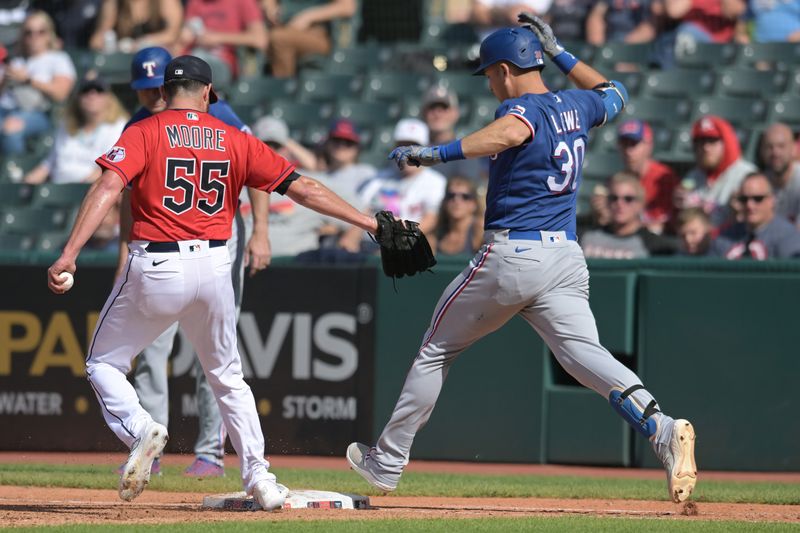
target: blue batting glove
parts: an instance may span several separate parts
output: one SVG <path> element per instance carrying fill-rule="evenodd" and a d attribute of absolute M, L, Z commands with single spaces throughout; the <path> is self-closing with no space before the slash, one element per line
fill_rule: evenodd
<path fill-rule="evenodd" d="M 442 162 L 439 146 L 426 146 L 413 145 L 409 146 L 402 146 L 394 149 L 387 158 L 394 159 L 397 165 L 401 170 L 408 166 L 432 166 Z"/>

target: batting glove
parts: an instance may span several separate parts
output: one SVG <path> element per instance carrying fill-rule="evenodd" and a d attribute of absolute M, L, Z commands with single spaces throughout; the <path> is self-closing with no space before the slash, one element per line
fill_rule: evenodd
<path fill-rule="evenodd" d="M 530 13 L 522 12 L 518 16 L 518 21 L 535 33 L 540 41 L 545 52 L 550 58 L 552 58 L 562 53 L 565 49 L 558 42 L 551 27 L 543 20 L 539 17 Z"/>
<path fill-rule="evenodd" d="M 439 146 L 426 146 L 413 145 L 409 146 L 402 146 L 394 149 L 387 158 L 395 160 L 398 167 L 402 170 L 408 165 L 417 167 L 422 166 L 432 166 L 443 162 Z"/>

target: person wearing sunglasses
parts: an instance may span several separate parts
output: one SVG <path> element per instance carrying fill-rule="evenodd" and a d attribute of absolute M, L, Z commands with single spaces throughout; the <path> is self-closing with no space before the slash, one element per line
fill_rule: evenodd
<path fill-rule="evenodd" d="M 729 259 L 748 259 L 763 260 L 771 258 L 793 258 L 800 257 L 800 233 L 786 218 L 775 214 L 775 197 L 773 188 L 769 180 L 763 173 L 753 172 L 745 177 L 734 199 L 741 211 L 743 220 L 723 231 L 713 244 L 713 254 Z"/>
<path fill-rule="evenodd" d="M 675 191 L 676 201 L 679 205 L 690 205 L 686 198 L 693 195 L 698 196 L 699 202 L 710 215 L 713 226 L 718 227 L 731 218 L 731 211 L 728 205 L 731 196 L 735 194 L 744 176 L 756 170 L 755 165 L 743 158 L 740 144 L 733 126 L 725 119 L 712 115 L 707 115 L 702 117 L 693 124 L 691 134 L 695 165 L 685 176 Z M 686 184 L 693 186 L 694 190 L 687 189 Z"/>
<path fill-rule="evenodd" d="M 65 120 L 58 126 L 53 147 L 48 157 L 28 173 L 23 180 L 27 183 L 37 184 L 48 180 L 53 183 L 94 182 L 102 172 L 94 160 L 112 148 L 114 140 L 121 134 L 129 117 L 118 99 L 111 91 L 107 81 L 90 73 L 81 82 L 80 87 L 70 100 L 65 112 Z"/>
<path fill-rule="evenodd" d="M 671 238 L 655 234 L 646 228 L 643 222 L 645 191 L 637 176 L 631 173 L 621 172 L 614 175 L 609 179 L 607 203 L 610 214 L 610 223 L 603 228 L 586 231 L 580 240 L 586 257 L 598 258 L 629 259 L 645 258 L 654 255 L 671 255 L 677 251 L 677 242 Z"/>
<path fill-rule="evenodd" d="M 759 152 L 761 168 L 772 184 L 775 196 L 775 210 L 777 214 L 783 216 L 796 224 L 800 219 L 800 164 L 797 160 L 798 152 L 792 129 L 788 125 L 781 123 L 774 123 L 766 129 L 760 141 Z"/>
<path fill-rule="evenodd" d="M 20 55 L 11 58 L 3 76 L 2 89 L 0 94 L 0 149 L 4 154 L 20 154 L 26 151 L 26 139 L 45 133 L 52 128 L 50 113 L 54 105 L 66 101 L 73 89 L 76 79 L 76 72 L 69 55 L 59 49 L 52 18 L 43 11 L 32 11 L 22 24 L 19 40 Z"/>
<path fill-rule="evenodd" d="M 429 241 L 437 256 L 472 256 L 480 247 L 483 241 L 483 205 L 474 182 L 464 177 L 455 176 L 449 179 L 447 185 L 445 195 L 440 207 L 437 225 Z"/>

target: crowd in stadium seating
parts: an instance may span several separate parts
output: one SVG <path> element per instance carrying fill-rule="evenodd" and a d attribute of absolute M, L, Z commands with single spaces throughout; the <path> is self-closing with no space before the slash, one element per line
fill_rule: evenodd
<path fill-rule="evenodd" d="M 36 185 L 91 183 L 99 174 L 92 161 L 115 141 L 134 105 L 127 83 L 131 54 L 144 46 L 161 45 L 175 54 L 194 53 L 213 64 L 215 83 L 256 136 L 365 212 L 386 209 L 420 222 L 441 255 L 465 255 L 478 248 L 481 240 L 482 199 L 488 178 L 488 160 L 461 160 L 429 169 L 396 170 L 384 158 L 399 143 L 445 143 L 491 122 L 496 104 L 482 79 L 470 77 L 479 36 L 498 26 L 514 24 L 521 8 L 545 16 L 570 51 L 628 87 L 632 100 L 619 125 L 595 131 L 590 139 L 579 200 L 579 232 L 587 257 L 632 258 L 667 255 L 767 258 L 799 257 L 800 175 L 796 134 L 800 128 L 800 43 L 800 4 L 800 0 L 765 2 L 754 0 L 444 0 L 409 0 L 404 19 L 387 7 L 383 16 L 357 0 L 90 0 L 59 2 L 17 0 L 0 6 L 0 70 L 0 249 L 55 249 L 77 207 L 51 199 L 55 215 L 38 219 L 29 213 L 43 207 Z M 271 208 L 273 254 L 296 256 L 303 261 L 351 262 L 375 252 L 375 245 L 365 236 L 275 196 Z M 542 72 L 553 91 L 569 85 L 553 68 Z M 114 236 L 112 219 L 97 240 L 97 249 L 107 249 Z"/>

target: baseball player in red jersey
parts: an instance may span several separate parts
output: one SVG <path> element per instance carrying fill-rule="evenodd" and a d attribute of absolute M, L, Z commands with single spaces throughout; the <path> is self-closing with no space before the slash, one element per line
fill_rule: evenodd
<path fill-rule="evenodd" d="M 243 379 L 241 359 L 237 349 L 234 301 L 230 269 L 231 262 L 225 241 L 231 234 L 231 224 L 240 191 L 245 186 L 286 195 L 303 206 L 353 224 L 375 234 L 377 228 L 375 219 L 358 211 L 315 180 L 297 174 L 293 166 L 254 137 L 229 126 L 207 114 L 208 105 L 216 100 L 209 65 L 197 57 L 183 56 L 169 62 L 162 89 L 169 109 L 130 126 L 110 151 L 96 161 L 105 170 L 88 192 L 61 256 L 48 270 L 48 287 L 58 294 L 68 290 L 61 273 L 75 273 L 78 253 L 126 185 L 131 184 L 132 228 L 129 259 L 100 315 L 86 360 L 88 379 L 101 404 L 106 424 L 132 449 L 119 483 L 120 498 L 130 501 L 141 493 L 149 480 L 151 463 L 162 451 L 168 438 L 166 428 L 155 422 L 143 408 L 126 376 L 134 357 L 177 319 L 192 343 L 217 400 L 230 437 L 240 459 L 244 489 L 266 510 L 281 508 L 289 489 L 277 483 L 264 456 L 265 444 L 252 392 Z"/>

